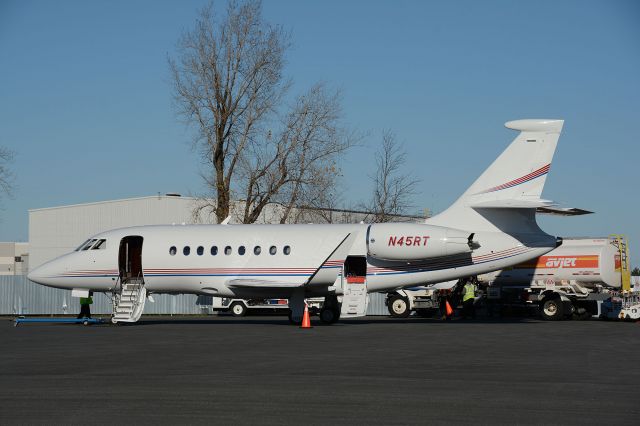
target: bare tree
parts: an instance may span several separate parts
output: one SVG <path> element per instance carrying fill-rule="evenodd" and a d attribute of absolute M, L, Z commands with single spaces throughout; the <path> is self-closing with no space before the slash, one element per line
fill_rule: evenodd
<path fill-rule="evenodd" d="M 284 99 L 291 85 L 283 77 L 284 55 L 290 45 L 289 37 L 281 27 L 269 25 L 262 20 L 260 1 L 237 2 L 232 0 L 222 16 L 215 14 L 212 3 L 203 9 L 193 30 L 184 34 L 179 43 L 179 56 L 177 60 L 169 59 L 173 80 L 175 101 L 180 115 L 196 129 L 194 143 L 210 169 L 202 175 L 213 194 L 208 203 L 201 204 L 198 214 L 209 208 L 219 223 L 231 213 L 232 199 L 241 197 L 245 203 L 240 219 L 244 223 L 254 223 L 266 205 L 275 201 L 283 206 L 282 222 L 290 217 L 292 207 L 304 199 L 305 194 L 317 185 L 328 187 L 333 179 L 328 174 L 338 155 L 350 146 L 349 134 L 339 127 L 341 111 L 339 93 L 330 93 L 320 84 L 313 87 L 305 95 L 298 97 L 289 111 L 285 111 Z M 316 178 L 322 170 L 326 170 L 322 179 Z"/>
<path fill-rule="evenodd" d="M 4 147 L 0 147 L 0 199 L 2 195 L 11 196 L 13 187 L 13 175 L 9 167 L 12 162 L 14 157 L 14 153 L 10 150 Z"/>
<path fill-rule="evenodd" d="M 251 155 L 246 156 L 240 166 L 241 172 L 242 197 L 246 200 L 242 223 L 253 223 L 267 203 L 276 203 L 282 207 L 278 219 L 280 223 L 287 223 L 300 214 L 300 207 L 318 203 L 328 203 L 339 172 L 336 162 L 338 155 L 350 147 L 355 139 L 353 135 L 339 126 L 341 113 L 339 92 L 328 93 L 323 84 L 317 84 L 306 93 L 298 98 L 282 121 L 282 129 L 274 139 L 263 144 L 251 145 Z"/>
<path fill-rule="evenodd" d="M 408 209 L 412 207 L 411 199 L 416 193 L 419 180 L 413 178 L 408 174 L 402 174 L 406 160 L 406 154 L 391 131 L 385 130 L 382 136 L 382 143 L 379 150 L 376 154 L 376 161 L 377 169 L 374 177 L 374 189 L 372 198 L 366 207 L 371 213 L 373 222 L 389 222 L 394 216 L 406 214 Z"/>

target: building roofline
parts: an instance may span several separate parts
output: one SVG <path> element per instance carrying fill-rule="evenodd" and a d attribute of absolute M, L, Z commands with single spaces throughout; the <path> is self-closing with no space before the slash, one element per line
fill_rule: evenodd
<path fill-rule="evenodd" d="M 60 206 L 46 207 L 42 208 L 28 209 L 28 212 L 33 212 L 60 209 L 95 205 L 115 203 L 119 202 L 128 201 L 142 200 L 149 199 L 174 199 L 195 200 L 198 198 L 194 197 L 184 196 L 162 195 L 155 195 L 151 196 L 147 196 L 126 198 L 119 199 L 99 201 L 93 202 L 72 204 Z"/>
<path fill-rule="evenodd" d="M 152 195 L 148 196 L 124 198 L 112 200 L 106 200 L 93 202 L 70 204 L 67 205 L 28 209 L 28 213 L 35 212 L 71 208 L 96 205 L 107 204 L 130 201 L 153 199 L 178 199 L 192 201 L 196 201 L 202 198 L 188 196 L 170 195 Z M 371 215 L 375 213 L 360 210 L 331 208 L 323 208 L 308 206 L 299 206 L 300 209 L 312 211 L 322 211 L 340 213 L 350 213 L 367 215 Z M 389 215 L 394 218 L 417 219 L 424 219 L 424 216 L 404 214 Z M 245 200 L 235 200 L 238 202 L 242 202 Z M 278 205 L 280 203 L 269 203 Z"/>

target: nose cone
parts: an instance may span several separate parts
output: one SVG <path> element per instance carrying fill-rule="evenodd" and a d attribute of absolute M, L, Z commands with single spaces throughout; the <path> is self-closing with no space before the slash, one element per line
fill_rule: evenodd
<path fill-rule="evenodd" d="M 36 269 L 28 273 L 27 278 L 31 281 L 37 283 L 39 283 L 39 281 L 38 281 L 40 277 L 39 272 L 39 268 L 36 268 Z"/>
<path fill-rule="evenodd" d="M 33 282 L 43 285 L 50 286 L 59 287 L 59 283 L 61 276 L 65 271 L 65 262 L 61 259 L 65 256 L 48 262 L 34 269 L 28 273 L 27 278 Z"/>
<path fill-rule="evenodd" d="M 50 281 L 46 278 L 52 278 L 48 277 L 47 264 L 45 264 L 36 268 L 28 273 L 27 278 L 31 281 L 38 284 L 47 285 Z"/>

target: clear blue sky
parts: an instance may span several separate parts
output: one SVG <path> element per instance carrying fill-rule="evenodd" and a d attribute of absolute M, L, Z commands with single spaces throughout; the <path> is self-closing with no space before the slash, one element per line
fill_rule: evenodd
<path fill-rule="evenodd" d="M 636 216 L 640 210 L 638 126 L 640 119 L 640 3 L 636 1 L 348 1 L 265 1 L 264 17 L 292 31 L 294 45 L 288 56 L 287 73 L 294 79 L 296 92 L 319 80 L 343 89 L 345 117 L 350 126 L 371 135 L 343 161 L 345 199 L 361 200 L 370 192 L 373 155 L 382 128 L 392 129 L 410 154 L 406 169 L 422 181 L 420 194 L 415 198 L 416 211 L 427 207 L 437 212 L 447 207 L 516 135 L 502 124 L 516 118 L 562 118 L 566 121 L 544 195 L 563 204 L 594 210 L 594 215 L 577 218 L 541 218 L 542 227 L 552 234 L 568 236 L 627 233 L 633 248 L 640 250 L 640 233 Z M 202 1 L 0 1 L 0 144 L 15 150 L 16 196 L 3 202 L 0 241 L 28 239 L 27 209 L 170 192 L 202 193 L 198 157 L 190 149 L 189 131 L 176 118 L 172 107 L 167 55 L 172 55 L 181 32 L 191 27 Z"/>

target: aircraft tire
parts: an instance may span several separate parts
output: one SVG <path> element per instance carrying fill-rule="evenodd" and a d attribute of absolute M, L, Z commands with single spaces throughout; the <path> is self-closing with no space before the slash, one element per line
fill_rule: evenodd
<path fill-rule="evenodd" d="M 411 312 L 408 299 L 402 296 L 398 295 L 394 295 L 389 299 L 388 304 L 388 309 L 391 316 L 398 318 L 408 318 Z"/>
<path fill-rule="evenodd" d="M 339 319 L 340 315 L 340 312 L 335 309 L 329 308 L 323 308 L 320 312 L 320 319 L 323 324 L 328 324 L 328 325 L 336 323 Z"/>
<path fill-rule="evenodd" d="M 246 315 L 247 309 L 245 305 L 243 303 L 239 302 L 235 302 L 233 303 L 232 303 L 229 309 L 232 315 L 236 317 L 242 317 Z"/>
<path fill-rule="evenodd" d="M 543 319 L 551 321 L 556 321 L 564 319 L 564 314 L 563 303 L 559 297 L 549 296 L 542 301 L 540 307 L 540 312 Z"/>

